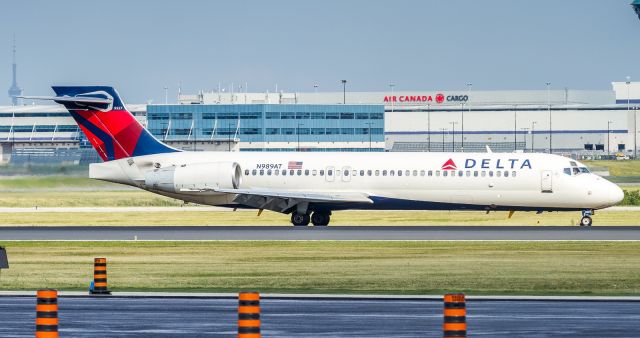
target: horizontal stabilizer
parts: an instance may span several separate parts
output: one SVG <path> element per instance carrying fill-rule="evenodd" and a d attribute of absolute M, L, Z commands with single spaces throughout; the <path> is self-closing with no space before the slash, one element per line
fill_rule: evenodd
<path fill-rule="evenodd" d="M 83 97 L 55 96 L 18 96 L 16 97 L 24 99 L 43 100 L 52 100 L 59 103 L 83 103 L 106 104 L 111 104 L 113 101 L 113 99 L 109 98 L 87 97 L 89 96 Z"/>

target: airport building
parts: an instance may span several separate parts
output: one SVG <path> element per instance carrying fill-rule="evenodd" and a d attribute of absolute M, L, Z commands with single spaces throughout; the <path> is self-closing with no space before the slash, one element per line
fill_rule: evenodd
<path fill-rule="evenodd" d="M 590 157 L 606 156 L 620 152 L 633 158 L 638 143 L 637 110 L 640 105 L 640 82 L 613 82 L 611 90 L 590 91 L 573 89 L 520 91 L 473 91 L 470 86 L 460 91 L 437 90 L 405 91 L 365 92 L 252 93 L 225 91 L 203 92 L 191 95 L 179 95 L 177 104 L 128 105 L 129 110 L 157 137 L 177 148 L 193 150 L 248 151 L 445 151 L 485 152 L 488 145 L 495 152 L 526 151 L 549 152 Z M 0 107 L 0 142 L 3 162 L 24 163 L 46 163 L 50 161 L 84 163 L 100 160 L 62 106 L 21 105 Z"/>

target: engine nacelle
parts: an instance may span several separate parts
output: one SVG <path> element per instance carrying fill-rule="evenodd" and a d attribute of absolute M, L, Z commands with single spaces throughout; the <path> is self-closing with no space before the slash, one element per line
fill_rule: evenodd
<path fill-rule="evenodd" d="M 212 193 L 216 188 L 229 189 L 238 189 L 242 182 L 242 171 L 240 165 L 234 162 L 210 162 L 206 163 L 184 164 L 182 165 L 156 169 L 145 174 L 145 187 L 149 189 L 171 192 L 207 192 Z"/>

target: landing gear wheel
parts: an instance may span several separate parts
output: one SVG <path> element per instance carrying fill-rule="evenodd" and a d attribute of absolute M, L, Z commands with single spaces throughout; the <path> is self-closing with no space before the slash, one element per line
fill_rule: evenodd
<path fill-rule="evenodd" d="M 295 212 L 291 214 L 291 223 L 295 226 L 307 226 L 310 222 L 310 216 L 307 214 L 303 214 Z"/>
<path fill-rule="evenodd" d="M 329 213 L 319 212 L 317 211 L 313 213 L 311 217 L 311 221 L 314 225 L 315 226 L 326 226 L 329 224 L 330 220 L 330 215 Z"/>
<path fill-rule="evenodd" d="M 583 216 L 580 222 L 580 226 L 591 226 L 592 224 L 592 218 L 588 216 Z"/>

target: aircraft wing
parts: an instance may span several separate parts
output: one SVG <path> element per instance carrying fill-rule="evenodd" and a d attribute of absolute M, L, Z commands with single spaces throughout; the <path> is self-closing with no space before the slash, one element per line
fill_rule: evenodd
<path fill-rule="evenodd" d="M 216 192 L 228 193 L 237 195 L 234 200 L 236 203 L 260 209 L 265 209 L 280 212 L 286 212 L 301 204 L 308 205 L 308 203 L 373 203 L 367 194 L 354 192 L 312 192 L 265 189 L 215 189 Z"/>

